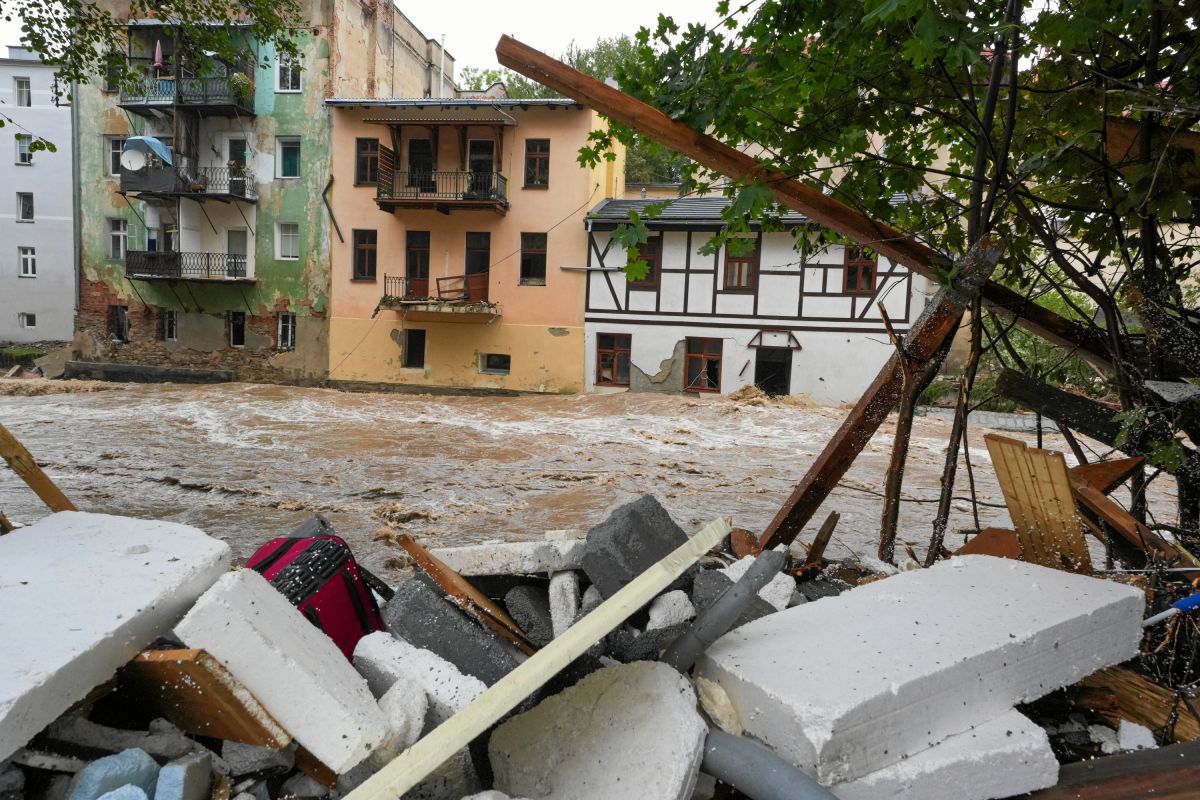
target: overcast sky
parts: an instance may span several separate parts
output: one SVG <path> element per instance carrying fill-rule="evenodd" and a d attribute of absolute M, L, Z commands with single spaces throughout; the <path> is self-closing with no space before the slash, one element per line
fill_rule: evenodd
<path fill-rule="evenodd" d="M 673 16 L 677 22 L 704 22 L 711 25 L 718 19 L 715 13 L 716 0 L 607 0 L 599 4 L 572 3 L 561 0 L 508 0 L 502 3 L 455 0 L 416 2 L 400 0 L 398 6 L 429 38 L 439 38 L 445 33 L 447 51 L 456 59 L 458 67 L 496 67 L 494 48 L 499 36 L 506 33 L 556 56 L 573 40 L 584 47 L 600 38 L 635 32 L 641 26 L 653 26 L 660 12 Z M 0 45 L 19 44 L 19 24 L 0 21 Z"/>

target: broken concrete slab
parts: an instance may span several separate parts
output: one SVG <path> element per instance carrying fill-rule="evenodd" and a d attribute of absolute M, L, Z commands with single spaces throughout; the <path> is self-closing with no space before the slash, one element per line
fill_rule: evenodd
<path fill-rule="evenodd" d="M 826 784 L 846 782 L 883 768 L 1011 708 L 1134 655 L 1139 641 L 1144 597 L 1139 590 L 1113 582 L 989 556 L 965 556 L 868 584 L 835 598 L 778 612 L 726 634 L 697 663 L 698 674 L 720 684 L 729 695 L 747 732 Z"/>
<path fill-rule="evenodd" d="M 553 622 L 548 596 L 539 587 L 527 584 L 523 584 L 513 588 L 504 595 L 504 605 L 508 613 L 517 623 L 530 641 L 538 647 L 542 647 L 554 638 Z"/>
<path fill-rule="evenodd" d="M 149 797 L 153 795 L 160 767 L 146 752 L 135 749 L 129 749 L 116 754 L 95 760 L 77 774 L 72 783 L 69 800 L 95 800 L 108 793 L 128 785 L 136 787 Z"/>
<path fill-rule="evenodd" d="M 518 665 L 524 656 L 505 640 L 466 616 L 437 590 L 415 577 L 401 583 L 383 609 L 383 618 L 390 632 L 417 647 L 429 650 L 453 664 L 462 672 L 475 676 L 488 685 L 492 685 Z"/>
<path fill-rule="evenodd" d="M 213 776 L 212 758 L 206 754 L 198 754 L 166 764 L 159 772 L 154 793 L 154 800 L 209 800 Z"/>
<path fill-rule="evenodd" d="M 675 590 L 663 594 L 650 603 L 648 610 L 649 619 L 647 623 L 647 631 L 667 628 L 685 623 L 692 619 L 696 616 L 696 610 L 687 593 L 681 590 Z"/>
<path fill-rule="evenodd" d="M 411 679 L 424 689 L 429 701 L 427 729 L 434 727 L 465 708 L 487 689 L 485 684 L 473 676 L 465 675 L 452 664 L 434 653 L 414 646 L 385 632 L 375 632 L 361 639 L 354 652 L 354 665 L 365 678 L 372 693 L 381 698 L 398 680 Z"/>
<path fill-rule="evenodd" d="M 795 579 L 783 572 L 779 572 L 758 592 L 758 596 L 768 603 L 776 610 L 783 610 L 787 608 L 797 587 Z M 743 576 L 755 562 L 755 556 L 747 556 L 740 559 L 729 566 L 718 571 L 734 582 Z"/>
<path fill-rule="evenodd" d="M 317 629 L 259 574 L 251 570 L 240 570 L 223 576 L 199 601 L 175 629 L 176 635 L 190 647 L 202 648 L 219 661 L 248 689 L 279 724 L 291 733 L 302 746 L 335 773 L 347 772 L 389 737 L 387 722 L 363 680 L 332 641 Z"/>
<path fill-rule="evenodd" d="M 1015 796 L 1054 785 L 1058 777 L 1058 765 L 1045 732 L 1018 711 L 1010 710 L 975 728 L 952 736 L 938 744 L 905 760 L 852 781 L 829 788 L 841 800 L 902 800 L 907 797 L 925 800 L 987 800 L 991 798 Z"/>
<path fill-rule="evenodd" d="M 295 766 L 295 748 L 277 749 L 229 741 L 222 746 L 221 757 L 228 765 L 230 775 L 236 779 L 251 775 L 285 774 Z"/>
<path fill-rule="evenodd" d="M 510 794 L 578 800 L 609 800 L 615 797 L 637 797 L 646 800 L 687 800 L 691 795 L 702 758 L 707 728 L 696 709 L 696 697 L 688 680 L 666 665 L 649 661 L 601 669 L 570 688 L 500 725 L 490 737 L 489 752 L 497 788 Z"/>
<path fill-rule="evenodd" d="M 81 512 L 59 512 L 0 538 L 0 557 L 5 579 L 0 585 L 0 605 L 6 612 L 0 626 L 0 747 L 2 762 L 158 637 L 168 632 L 199 596 L 229 569 L 230 547 L 193 527 L 179 524 Z M 118 575 L 120 591 L 97 591 L 97 587 L 111 586 Z"/>
<path fill-rule="evenodd" d="M 687 536 L 653 495 L 646 495 L 615 509 L 605 521 L 591 528 L 588 532 L 581 567 L 594 585 L 606 599 L 688 540 Z M 668 588 L 688 588 L 698 567 L 693 566 Z"/>
<path fill-rule="evenodd" d="M 548 594 L 553 637 L 560 636 L 573 624 L 580 614 L 581 607 L 580 580 L 578 573 L 574 571 L 552 573 L 549 581 Z"/>
<path fill-rule="evenodd" d="M 422 686 L 414 679 L 407 676 L 399 676 L 379 700 L 379 705 L 385 716 L 393 736 L 390 745 L 397 754 L 410 746 L 418 739 L 424 730 L 429 704 L 428 695 Z"/>
<path fill-rule="evenodd" d="M 491 542 L 482 544 L 430 549 L 431 553 L 459 574 L 466 576 L 533 574 L 579 569 L 587 541 L 573 538 L 564 540 L 517 542 Z"/>
<path fill-rule="evenodd" d="M 170 760 L 186 756 L 195 749 L 196 743 L 174 728 L 158 732 L 150 731 L 134 731 L 115 728 L 98 724 L 78 714 L 67 714 L 52 723 L 45 731 L 47 742 L 64 744 L 87 751 L 98 751 L 111 754 L 128 749 L 141 749 L 156 758 Z"/>

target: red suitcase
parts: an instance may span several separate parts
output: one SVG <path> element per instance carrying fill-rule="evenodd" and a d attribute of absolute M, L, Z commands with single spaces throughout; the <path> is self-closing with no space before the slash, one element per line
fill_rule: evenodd
<path fill-rule="evenodd" d="M 259 572 L 311 622 L 333 640 L 349 660 L 359 639 L 372 632 L 385 630 L 377 602 L 346 542 L 334 534 L 332 526 L 318 514 L 298 527 L 291 536 L 272 539 L 259 548 L 245 566 Z"/>

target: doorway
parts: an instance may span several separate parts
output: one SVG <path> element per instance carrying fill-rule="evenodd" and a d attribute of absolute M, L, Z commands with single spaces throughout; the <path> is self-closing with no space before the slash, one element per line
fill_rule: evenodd
<path fill-rule="evenodd" d="M 495 141 L 473 139 L 468 141 L 468 155 L 467 162 L 470 175 L 468 194 L 471 199 L 487 199 L 494 196 L 495 170 Z"/>
<path fill-rule="evenodd" d="M 246 229 L 228 229 L 227 234 L 227 265 L 225 277 L 234 278 L 242 278 L 247 277 L 248 246 L 247 233 Z"/>
<path fill-rule="evenodd" d="M 769 396 L 786 395 L 790 393 L 791 362 L 791 355 L 793 351 L 789 348 L 771 347 L 757 347 L 756 351 L 754 384 Z"/>

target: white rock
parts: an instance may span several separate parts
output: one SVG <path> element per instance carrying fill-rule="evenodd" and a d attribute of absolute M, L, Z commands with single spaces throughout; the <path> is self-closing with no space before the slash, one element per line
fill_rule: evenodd
<path fill-rule="evenodd" d="M 390 733 L 387 722 L 363 680 L 330 639 L 310 623 L 257 572 L 243 569 L 223 576 L 176 627 L 175 633 L 188 647 L 203 648 L 227 667 L 294 738 L 324 764 L 338 774 L 348 771 L 386 741 Z"/>
<path fill-rule="evenodd" d="M 789 575 L 779 571 L 758 593 L 759 597 L 778 610 L 783 610 L 788 608 L 796 588 L 796 580 Z M 735 582 L 747 572 L 756 559 L 752 556 L 747 556 L 719 571 Z"/>
<path fill-rule="evenodd" d="M 601 669 L 523 714 L 513 717 L 495 730 L 488 745 L 497 788 L 512 795 L 552 797 L 556 800 L 609 800 L 636 796 L 640 800 L 689 800 L 695 785 L 707 728 L 695 708 L 695 695 L 687 679 L 664 664 L 645 661 Z"/>
<path fill-rule="evenodd" d="M 1126 720 L 1121 720 L 1117 729 L 1118 743 L 1121 750 L 1126 751 L 1145 749 L 1154 749 L 1158 746 L 1153 733 L 1149 728 Z"/>
<path fill-rule="evenodd" d="M 941 562 L 929 569 L 897 575 L 813 604 L 802 605 L 762 618 L 722 636 L 700 660 L 697 674 L 720 683 L 732 701 L 747 732 L 826 784 L 852 780 L 911 756 L 952 735 L 1103 668 L 1131 658 L 1140 640 L 1144 595 L 1133 587 L 1016 561 L 985 556 L 967 556 Z"/>
<path fill-rule="evenodd" d="M 570 539 L 554 541 L 503 542 L 491 542 L 483 544 L 431 549 L 431 553 L 461 575 L 467 576 L 488 575 L 507 575 L 554 572 L 579 569 L 586 544 L 586 539 Z"/>
<path fill-rule="evenodd" d="M 649 618 L 646 629 L 650 630 L 661 629 L 684 623 L 696 616 L 696 610 L 686 592 L 682 590 L 674 590 L 660 595 L 652 601 L 648 609 Z"/>
<path fill-rule="evenodd" d="M 424 728 L 429 703 L 425 689 L 413 679 L 406 676 L 400 676 L 379 700 L 379 705 L 385 716 L 393 735 L 392 746 L 397 754 L 408 748 L 419 739 Z"/>
<path fill-rule="evenodd" d="M 950 737 L 938 744 L 905 760 L 847 783 L 831 786 L 831 792 L 841 800 L 904 800 L 909 797 L 924 800 L 981 800 L 1018 795 L 1055 785 L 1058 779 L 1058 765 L 1045 732 L 1018 711 L 1011 710 L 976 728 Z"/>
<path fill-rule="evenodd" d="M 549 580 L 548 593 L 553 635 L 556 639 L 576 621 L 580 613 L 581 599 L 579 575 L 575 571 L 555 572 Z"/>
<path fill-rule="evenodd" d="M 81 512 L 61 512 L 0 538 L 0 667 L 0 763 L 28 741 L 175 624 L 199 596 L 230 568 L 230 547 L 193 527 L 179 524 Z"/>
<path fill-rule="evenodd" d="M 429 703 L 425 730 L 430 730 L 467 706 L 486 690 L 485 684 L 477 678 L 462 673 L 452 664 L 431 652 L 414 646 L 385 632 L 375 632 L 359 640 L 354 653 L 354 665 L 365 678 L 372 692 L 381 697 L 400 679 L 409 678 L 423 688 Z"/>
<path fill-rule="evenodd" d="M 723 730 L 733 735 L 743 735 L 744 729 L 737 711 L 722 687 L 718 684 L 703 677 L 698 676 L 693 678 L 693 683 L 701 706 L 712 721 Z"/>

